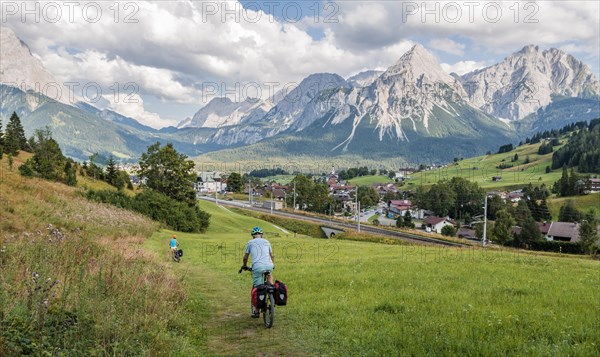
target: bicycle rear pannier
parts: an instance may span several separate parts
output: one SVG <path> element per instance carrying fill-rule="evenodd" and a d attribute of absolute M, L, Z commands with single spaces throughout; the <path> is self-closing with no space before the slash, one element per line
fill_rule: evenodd
<path fill-rule="evenodd" d="M 286 285 L 282 282 L 276 280 L 275 285 L 275 304 L 279 306 L 282 306 L 287 305 L 288 295 L 288 289 Z"/>
<path fill-rule="evenodd" d="M 260 285 L 258 286 L 253 288 L 252 291 L 252 303 L 256 308 L 261 309 L 265 308 L 266 307 L 267 295 L 267 286 L 265 285 Z"/>

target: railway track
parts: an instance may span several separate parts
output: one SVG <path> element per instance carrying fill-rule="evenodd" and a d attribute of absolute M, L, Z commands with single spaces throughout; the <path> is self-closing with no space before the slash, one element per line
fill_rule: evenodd
<path fill-rule="evenodd" d="M 361 226 L 361 230 L 366 232 L 388 237 L 394 239 L 398 239 L 413 243 L 438 245 L 450 247 L 470 247 L 470 245 L 431 238 L 423 237 L 418 235 L 402 232 L 394 231 L 382 228 L 369 226 Z M 356 230 L 356 225 L 348 223 L 324 219 L 322 218 L 273 210 L 272 214 L 283 217 L 303 220 L 324 225 L 346 229 Z M 271 214 L 271 209 L 255 207 L 251 207 L 246 204 L 236 202 L 217 200 L 219 205 L 242 208 L 263 213 Z M 215 199 L 205 198 L 200 198 L 208 201 L 215 202 Z"/>

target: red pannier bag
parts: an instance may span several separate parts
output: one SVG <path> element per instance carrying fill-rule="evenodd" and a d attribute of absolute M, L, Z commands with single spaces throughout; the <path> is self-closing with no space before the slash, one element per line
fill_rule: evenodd
<path fill-rule="evenodd" d="M 275 286 L 275 304 L 279 306 L 283 306 L 287 305 L 288 295 L 288 288 L 284 283 L 277 280 L 276 279 Z"/>

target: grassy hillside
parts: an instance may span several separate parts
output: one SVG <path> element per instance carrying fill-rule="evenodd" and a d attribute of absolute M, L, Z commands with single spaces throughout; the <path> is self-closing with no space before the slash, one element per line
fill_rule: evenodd
<path fill-rule="evenodd" d="M 450 179 L 454 177 L 462 177 L 478 183 L 482 187 L 488 189 L 503 189 L 520 188 L 530 183 L 537 185 L 545 184 L 550 187 L 562 174 L 562 170 L 555 170 L 548 173 L 544 172 L 547 166 L 551 166 L 552 160 L 552 153 L 544 155 L 537 155 L 539 144 L 523 145 L 508 153 L 486 155 L 462 160 L 447 167 L 428 171 L 419 172 L 413 175 L 407 182 L 409 188 L 419 185 L 433 184 L 443 179 Z M 513 167 L 501 170 L 496 167 L 502 164 L 513 165 Z M 491 179 L 495 176 L 503 177 L 501 181 L 495 182 Z M 515 162 L 511 162 L 515 154 L 520 158 Z M 528 156 L 530 163 L 524 164 Z M 555 151 L 560 147 L 554 147 Z"/>
<path fill-rule="evenodd" d="M 573 200 L 577 209 L 583 212 L 586 212 L 590 209 L 595 209 L 598 216 L 600 217 L 600 193 L 593 193 L 595 194 L 584 195 L 586 196 L 564 197 L 556 197 L 552 198 L 548 201 L 548 205 L 554 219 L 558 220 L 559 211 L 561 206 L 565 204 L 565 202 L 569 200 Z"/>
<path fill-rule="evenodd" d="M 290 183 L 295 177 L 295 175 L 282 175 L 270 176 L 263 179 L 265 181 L 274 181 L 281 185 L 286 185 Z"/>
<path fill-rule="evenodd" d="M 513 251 L 468 249 L 461 250 L 419 246 L 394 246 L 350 241 L 315 239 L 303 236 L 287 235 L 276 227 L 207 202 L 201 202 L 202 207 L 212 215 L 213 223 L 205 235 L 182 235 L 181 244 L 186 253 L 183 262 L 173 267 L 177 273 L 185 276 L 190 290 L 186 305 L 190 312 L 200 308 L 206 321 L 197 333 L 206 337 L 207 349 L 200 352 L 210 355 L 238 355 L 247 354 L 299 356 L 310 355 L 494 355 L 597 355 L 600 351 L 597 341 L 600 337 L 595 311 L 600 293 L 599 261 L 555 255 L 544 256 Z M 250 275 L 237 273 L 251 226 L 262 224 L 273 245 L 276 259 L 275 278 L 287 282 L 290 293 L 289 306 L 276 308 L 275 327 L 269 331 L 258 321 L 249 318 Z M 148 248 L 164 255 L 168 233 L 159 233 L 146 243 Z"/>
<path fill-rule="evenodd" d="M 8 170 L 6 154 L 0 164 L 0 356 L 22 355 L 68 355 L 165 355 L 176 348 L 177 339 L 184 339 L 177 314 L 179 302 L 186 300 L 186 294 L 180 280 L 171 274 L 153 255 L 141 249 L 143 243 L 159 226 L 139 215 L 112 207 L 91 203 L 80 194 L 78 189 L 41 180 L 22 178 L 15 168 L 28 156 L 24 154 L 16 158 L 14 171 Z"/>
<path fill-rule="evenodd" d="M 350 180 L 349 179 L 349 183 L 353 185 L 366 186 L 371 186 L 372 184 L 387 183 L 393 182 L 389 177 L 381 175 L 369 175 L 367 176 L 357 177 Z"/>

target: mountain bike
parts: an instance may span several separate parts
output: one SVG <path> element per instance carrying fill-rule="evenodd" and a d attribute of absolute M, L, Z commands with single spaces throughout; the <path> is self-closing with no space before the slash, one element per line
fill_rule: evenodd
<path fill-rule="evenodd" d="M 274 295 L 275 287 L 269 283 L 268 279 L 271 273 L 272 272 L 268 270 L 263 273 L 263 284 L 267 287 L 266 302 L 265 307 L 259 310 L 259 315 L 262 311 L 263 316 L 264 324 L 266 328 L 271 328 L 274 322 L 275 306 L 275 302 Z M 240 273 L 243 271 L 247 271 L 252 272 L 251 268 L 246 266 L 242 266 L 238 273 Z"/>

